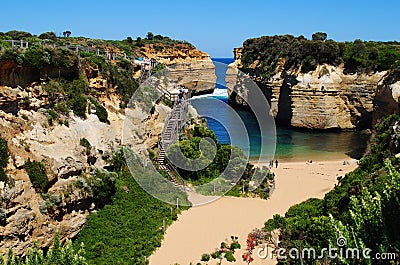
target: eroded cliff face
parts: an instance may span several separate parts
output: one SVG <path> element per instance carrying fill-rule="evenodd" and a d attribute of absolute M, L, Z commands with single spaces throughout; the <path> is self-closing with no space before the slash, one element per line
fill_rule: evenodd
<path fill-rule="evenodd" d="M 316 70 L 306 73 L 301 73 L 300 69 L 294 69 L 290 71 L 283 71 L 284 59 L 278 62 L 276 69 L 268 83 L 262 82 L 255 77 L 244 74 L 237 74 L 238 69 L 247 72 L 248 68 L 243 70 L 241 60 L 241 49 L 235 49 L 235 62 L 231 64 L 228 70 L 226 79 L 230 104 L 246 106 L 248 98 L 251 94 L 245 86 L 243 79 L 251 79 L 256 82 L 270 103 L 272 115 L 276 118 L 278 124 L 300 128 L 317 129 L 370 129 L 383 115 L 398 112 L 399 82 L 388 86 L 384 81 L 388 73 L 384 71 L 367 74 L 345 74 L 342 66 L 318 65 Z M 259 62 L 256 60 L 249 68 L 255 68 Z"/>
<path fill-rule="evenodd" d="M 111 81 L 101 75 L 98 69 L 88 67 L 84 69 L 75 68 L 70 70 L 46 69 L 36 70 L 9 62 L 0 62 L 0 120 L 1 138 L 6 139 L 10 157 L 5 172 L 8 179 L 5 183 L 0 180 L 0 253 L 5 254 L 11 247 L 16 255 L 23 255 L 36 240 L 43 247 L 51 246 L 56 231 L 60 233 L 61 240 L 75 237 L 85 223 L 89 213 L 94 213 L 99 206 L 92 193 L 85 185 L 86 177 L 93 176 L 93 168 L 102 170 L 108 166 L 108 159 L 117 148 L 121 146 L 124 123 L 126 118 L 125 110 L 120 108 L 121 99 Z M 75 116 L 72 111 L 68 115 L 60 114 L 60 123 L 49 124 L 49 96 L 44 87 L 48 77 L 78 77 L 79 73 L 86 76 L 88 83 L 88 90 L 107 110 L 109 123 L 100 122 L 96 114 L 96 109 L 89 103 L 89 111 L 86 120 Z M 180 68 L 172 69 L 171 82 L 178 81 L 192 89 L 198 94 L 214 90 L 207 84 L 210 80 L 215 83 L 214 67 L 208 55 L 193 48 L 181 54 L 148 54 L 149 57 L 156 57 L 167 66 L 178 62 Z M 146 125 L 145 136 L 135 138 L 132 145 L 133 151 L 142 146 L 145 150 L 157 146 L 158 138 L 170 109 L 164 105 L 157 105 L 153 113 L 143 113 L 143 119 L 137 121 Z M 32 161 L 45 161 L 49 185 L 43 193 L 33 187 L 25 166 L 28 159 Z M 91 145 L 90 151 L 83 147 L 79 141 L 85 137 Z M 187 80 L 199 80 L 189 84 Z M 196 116 L 195 110 L 191 110 L 192 116 Z M 114 187 L 119 189 L 124 187 Z"/>
<path fill-rule="evenodd" d="M 24 87 L 29 85 L 33 82 L 38 82 L 44 78 L 57 78 L 62 77 L 71 80 L 77 78 L 79 74 L 79 69 L 77 65 L 69 68 L 65 67 L 54 67 L 49 65 L 39 69 L 24 65 L 19 65 L 15 62 L 9 61 L 2 61 L 0 64 L 0 86 L 8 86 L 13 87 L 20 86 Z"/>
<path fill-rule="evenodd" d="M 156 49 L 154 45 L 145 45 L 143 53 L 149 58 L 154 58 L 163 64 L 169 67 L 169 72 L 168 77 L 173 81 L 190 89 L 194 95 L 212 93 L 215 88 L 216 77 L 215 72 L 215 67 L 209 55 L 206 53 L 200 51 L 194 47 L 187 44 L 180 44 L 172 46 L 160 45 Z"/>
<path fill-rule="evenodd" d="M 89 213 L 95 213 L 98 205 L 87 186 L 86 177 L 91 175 L 94 168 L 102 170 L 108 166 L 108 160 L 114 151 L 121 146 L 123 130 L 126 114 L 119 106 L 119 100 L 116 96 L 99 96 L 98 100 L 104 105 L 108 113 L 109 123 L 101 123 L 93 111 L 84 119 L 77 117 L 71 112 L 69 117 L 63 117 L 68 120 L 68 127 L 64 124 L 56 124 L 50 125 L 48 121 L 49 115 L 45 109 L 48 105 L 48 95 L 42 88 L 41 83 L 23 88 L 0 87 L 2 98 L 0 102 L 0 121 L 1 137 L 6 140 L 9 151 L 9 161 L 5 171 L 8 178 L 7 182 L 0 181 L 0 238 L 0 253 L 5 254 L 11 247 L 16 255 L 23 255 L 36 240 L 43 247 L 50 246 L 56 232 L 59 232 L 61 240 L 75 237 L 83 226 Z M 145 137 L 137 137 L 131 146 L 134 151 L 141 145 L 146 149 L 157 147 L 158 137 L 162 130 L 165 118 L 170 111 L 170 107 L 163 105 L 156 105 L 153 113 L 143 113 L 143 119 L 136 122 L 145 124 Z M 49 185 L 43 193 L 35 190 L 24 166 L 28 159 L 36 161 L 45 160 L 46 172 L 49 179 Z M 25 104 L 19 106 L 16 113 L 4 112 L 4 105 L 14 101 L 18 105 L 22 100 L 26 100 Z M 81 138 L 87 139 L 91 145 L 90 151 L 80 144 Z M 100 95 L 102 87 L 96 85 L 91 89 L 100 89 Z M 117 185 L 117 189 L 123 189 Z"/>

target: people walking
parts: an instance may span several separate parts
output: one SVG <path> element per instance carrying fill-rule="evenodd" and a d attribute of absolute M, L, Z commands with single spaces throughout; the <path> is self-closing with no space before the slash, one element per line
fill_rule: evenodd
<path fill-rule="evenodd" d="M 178 97 L 178 103 L 180 104 L 182 101 L 183 96 L 183 92 L 179 92 Z"/>
<path fill-rule="evenodd" d="M 275 160 L 275 163 L 277 169 L 278 167 L 278 160 Z"/>

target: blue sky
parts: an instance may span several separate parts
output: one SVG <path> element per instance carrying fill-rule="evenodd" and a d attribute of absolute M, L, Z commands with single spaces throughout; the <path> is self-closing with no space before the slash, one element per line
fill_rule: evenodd
<path fill-rule="evenodd" d="M 158 0 L 134 1 L 74 0 L 64 1 L 34 0 L 30 1 L 19 0 L 1 2 L 0 19 L 0 31 L 6 31 L 14 29 L 27 31 L 37 34 L 46 31 L 52 31 L 59 33 L 67 29 L 71 30 L 73 36 L 82 36 L 106 39 L 124 39 L 128 36 L 145 36 L 148 31 L 158 34 L 166 35 L 176 39 L 187 40 L 203 51 L 207 52 L 213 57 L 232 57 L 232 51 L 234 47 L 240 47 L 247 38 L 265 35 L 287 34 L 300 35 L 310 38 L 312 33 L 319 31 L 328 32 L 328 37 L 338 41 L 353 40 L 357 38 L 364 40 L 400 40 L 400 22 L 399 17 L 400 1 L 396 0 L 381 1 L 337 0 L 324 1 L 290 0 L 273 1 L 269 0 L 243 1 L 208 0 L 200 1 L 164 1 Z"/>

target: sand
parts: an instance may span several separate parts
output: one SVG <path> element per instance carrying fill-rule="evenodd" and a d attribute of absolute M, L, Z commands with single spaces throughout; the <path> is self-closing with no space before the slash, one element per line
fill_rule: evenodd
<path fill-rule="evenodd" d="M 203 253 L 210 253 L 216 250 L 222 241 L 228 239 L 232 235 L 238 236 L 242 249 L 235 253 L 236 263 L 230 263 L 225 260 L 221 264 L 246 264 L 242 261 L 241 256 L 246 245 L 247 234 L 255 228 L 261 228 L 265 222 L 275 214 L 283 214 L 293 205 L 301 202 L 309 198 L 323 198 L 324 194 L 333 188 L 337 181 L 337 177 L 342 176 L 358 167 L 356 163 L 347 158 L 351 165 L 343 165 L 344 159 L 333 161 L 315 161 L 311 164 L 304 162 L 280 162 L 278 168 L 272 169 L 276 176 L 276 188 L 269 200 L 264 200 L 256 198 L 245 198 L 223 197 L 211 203 L 191 208 L 179 215 L 178 220 L 168 227 L 162 245 L 150 258 L 150 265 L 168 265 L 177 263 L 181 265 L 197 264 L 200 260 Z M 270 260 L 261 260 L 254 254 L 255 260 L 251 265 L 266 264 L 275 264 Z M 215 260 L 207 264 L 217 264 Z"/>

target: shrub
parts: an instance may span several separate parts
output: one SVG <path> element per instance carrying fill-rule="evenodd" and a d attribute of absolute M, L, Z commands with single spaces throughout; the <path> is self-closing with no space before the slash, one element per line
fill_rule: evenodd
<path fill-rule="evenodd" d="M 80 145 L 86 148 L 86 155 L 89 155 L 90 154 L 91 146 L 90 142 L 85 138 L 81 138 L 80 141 Z"/>
<path fill-rule="evenodd" d="M 0 225 L 5 226 L 6 224 L 6 219 L 7 217 L 6 210 L 2 208 L 0 208 Z"/>
<path fill-rule="evenodd" d="M 53 121 L 57 119 L 58 119 L 58 115 L 57 112 L 53 111 L 55 110 L 50 109 L 47 111 L 48 115 L 48 122 L 51 127 L 53 125 Z"/>
<path fill-rule="evenodd" d="M 12 38 L 10 39 L 19 40 L 27 38 L 32 37 L 32 34 L 28 32 L 13 30 L 7 32 L 4 34 L 11 37 Z"/>
<path fill-rule="evenodd" d="M 75 115 L 84 119 L 86 118 L 87 101 L 85 96 L 81 94 L 78 94 L 70 99 L 69 104 Z"/>
<path fill-rule="evenodd" d="M 3 182 L 7 182 L 8 179 L 6 174 L 4 170 L 4 168 L 0 167 L 0 181 Z"/>
<path fill-rule="evenodd" d="M 22 114 L 21 117 L 23 119 L 26 121 L 30 120 L 29 119 L 29 118 L 26 114 Z"/>
<path fill-rule="evenodd" d="M 46 188 L 49 182 L 45 169 L 45 166 L 43 162 L 33 161 L 31 161 L 29 157 L 27 161 L 25 164 L 25 168 L 27 172 L 31 182 L 33 186 L 36 190 L 41 192 L 45 191 Z"/>
<path fill-rule="evenodd" d="M 203 254 L 201 258 L 201 261 L 209 261 L 211 257 L 210 254 Z"/>
<path fill-rule="evenodd" d="M 236 260 L 232 253 L 232 252 L 229 251 L 225 253 L 225 259 L 229 262 L 235 262 Z"/>
<path fill-rule="evenodd" d="M 113 174 L 108 172 L 97 170 L 96 171 L 94 177 L 88 179 L 89 185 L 93 194 L 93 198 L 99 203 L 103 205 L 109 202 L 111 198 L 111 196 L 115 193 L 116 189 L 115 188 L 115 184 L 116 180 Z"/>
<path fill-rule="evenodd" d="M 40 40 L 41 39 L 56 40 L 57 38 L 55 33 L 53 32 L 45 32 L 39 35 Z"/>
<path fill-rule="evenodd" d="M 157 63 L 155 67 L 153 68 L 152 69 L 152 73 L 156 73 L 166 68 L 166 67 L 165 65 L 161 63 Z"/>
<path fill-rule="evenodd" d="M 28 248 L 26 255 L 22 258 L 18 256 L 15 256 L 11 248 L 10 247 L 5 263 L 4 258 L 0 253 L 0 264 L 15 265 L 29 265 L 36 264 L 55 265 L 62 264 L 87 265 L 86 259 L 84 257 L 84 251 L 82 245 L 76 248 L 73 247 L 71 240 L 68 239 L 62 246 L 59 235 L 60 234 L 56 233 L 52 246 L 48 251 L 44 251 L 40 248 L 39 244 L 35 241 L 32 248 Z"/>
<path fill-rule="evenodd" d="M 96 99 L 92 97 L 89 97 L 90 102 L 95 106 L 96 114 L 100 121 L 105 123 L 109 123 L 108 118 L 108 113 L 104 106 Z"/>
<path fill-rule="evenodd" d="M 8 158 L 9 156 L 7 142 L 5 139 L 1 138 L 0 139 L 0 167 L 3 168 L 7 166 L 8 162 Z"/>
<path fill-rule="evenodd" d="M 220 257 L 221 253 L 220 251 L 216 251 L 212 253 L 211 256 L 213 259 L 216 259 Z"/>

